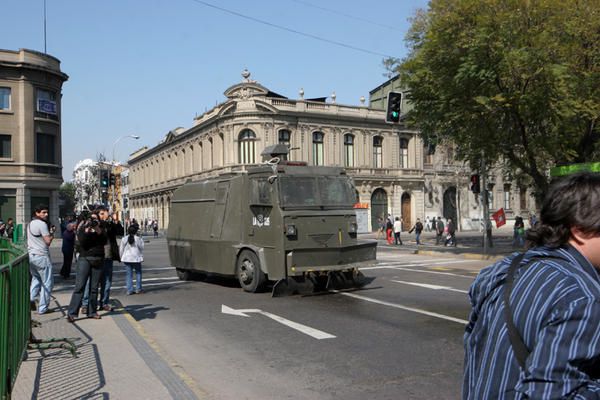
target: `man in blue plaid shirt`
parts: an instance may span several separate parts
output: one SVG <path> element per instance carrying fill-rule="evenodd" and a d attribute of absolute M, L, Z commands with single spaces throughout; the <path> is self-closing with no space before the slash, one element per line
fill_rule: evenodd
<path fill-rule="evenodd" d="M 498 399 L 600 399 L 600 174 L 580 173 L 559 179 L 552 185 L 541 209 L 541 221 L 527 233 L 527 238 L 532 247 L 521 257 L 515 254 L 482 270 L 472 285 L 469 293 L 472 309 L 464 337 L 465 355 L 463 390 L 463 399 L 475 400 Z"/>

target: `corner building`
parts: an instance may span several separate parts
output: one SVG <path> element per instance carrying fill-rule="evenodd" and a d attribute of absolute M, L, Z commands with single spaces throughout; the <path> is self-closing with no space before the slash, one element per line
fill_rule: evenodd
<path fill-rule="evenodd" d="M 4 221 L 12 217 L 16 223 L 25 223 L 30 220 L 33 208 L 40 203 L 48 204 L 52 222 L 58 226 L 58 190 L 62 182 L 61 131 L 61 96 L 62 85 L 69 77 L 60 70 L 60 61 L 49 55 L 30 50 L 21 49 L 18 51 L 0 50 L 0 216 Z"/>
<path fill-rule="evenodd" d="M 460 214 L 463 228 L 471 228 L 473 218 L 480 219 L 481 212 L 472 194 L 468 190 L 469 172 L 453 162 L 451 168 L 441 160 L 449 160 L 447 153 L 438 151 L 435 155 L 427 155 L 417 131 L 402 124 L 394 125 L 385 123 L 385 110 L 366 107 L 362 98 L 360 106 L 348 106 L 325 101 L 325 98 L 304 99 L 302 89 L 297 100 L 288 99 L 249 79 L 249 73 L 244 70 L 242 82 L 232 86 L 225 91 L 226 100 L 195 119 L 190 129 L 178 128 L 168 132 L 163 141 L 153 148 L 144 148 L 131 155 L 128 161 L 130 168 L 129 204 L 131 211 L 130 216 L 139 220 L 157 219 L 161 230 L 169 225 L 169 204 L 173 192 L 188 180 L 198 180 L 225 172 L 242 171 L 261 160 L 260 154 L 266 146 L 279 143 L 288 144 L 291 150 L 288 158 L 293 161 L 305 161 L 312 165 L 343 166 L 354 180 L 357 191 L 357 201 L 368 219 L 367 230 L 377 230 L 377 218 L 387 213 L 403 217 L 405 229 L 409 229 L 418 218 Z M 427 176 L 435 180 L 435 189 L 431 184 Z"/>

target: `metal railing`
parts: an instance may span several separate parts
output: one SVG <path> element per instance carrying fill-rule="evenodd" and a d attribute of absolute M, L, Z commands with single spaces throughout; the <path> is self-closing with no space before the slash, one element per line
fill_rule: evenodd
<path fill-rule="evenodd" d="M 22 244 L 16 243 L 6 238 L 0 238 L 0 399 L 10 399 L 10 394 L 18 373 L 19 368 L 26 352 L 31 331 L 29 289 L 29 260 L 27 250 Z"/>

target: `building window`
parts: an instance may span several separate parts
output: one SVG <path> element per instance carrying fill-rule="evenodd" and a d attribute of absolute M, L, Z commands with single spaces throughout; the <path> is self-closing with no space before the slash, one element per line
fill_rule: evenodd
<path fill-rule="evenodd" d="M 452 146 L 448 146 L 447 149 L 447 164 L 453 164 L 455 159 L 454 149 Z"/>
<path fill-rule="evenodd" d="M 504 209 L 507 210 L 511 209 L 511 191 L 510 193 L 511 188 L 509 184 L 505 184 L 504 187 Z"/>
<path fill-rule="evenodd" d="M 523 212 L 526 210 L 527 210 L 527 188 L 525 187 L 521 187 L 520 190 L 519 201 L 520 199 L 520 211 Z"/>
<path fill-rule="evenodd" d="M 278 143 L 281 144 L 286 145 L 288 149 L 288 151 L 290 151 L 291 145 L 290 146 L 291 133 L 289 130 L 283 129 L 278 132 Z M 289 156 L 289 154 L 287 155 L 282 155 L 282 160 L 287 160 Z"/>
<path fill-rule="evenodd" d="M 408 143 L 409 143 L 407 139 L 401 138 L 400 141 L 399 163 L 399 167 L 402 168 L 408 168 Z"/>
<path fill-rule="evenodd" d="M 323 150 L 324 137 L 323 133 L 319 132 L 313 132 L 313 165 L 324 165 L 324 148 Z"/>
<path fill-rule="evenodd" d="M 382 149 L 383 137 L 379 136 L 375 136 L 373 139 L 373 162 L 374 168 L 383 168 Z"/>
<path fill-rule="evenodd" d="M 11 158 L 11 135 L 0 135 L 0 158 Z"/>
<path fill-rule="evenodd" d="M 41 133 L 37 133 L 36 148 L 36 162 L 40 163 L 51 164 L 56 164 L 56 155 L 55 136 L 53 135 Z"/>
<path fill-rule="evenodd" d="M 44 118 L 53 119 L 58 119 L 58 115 L 56 98 L 56 94 L 55 92 L 42 89 L 37 89 L 36 108 L 36 116 Z"/>
<path fill-rule="evenodd" d="M 354 167 L 354 135 L 350 134 L 345 134 L 344 137 L 344 159 L 345 167 Z"/>
<path fill-rule="evenodd" d="M 424 157 L 424 164 L 428 165 L 432 165 L 433 163 L 433 158 L 435 151 L 435 150 L 434 146 L 430 145 L 425 145 L 423 149 Z"/>
<path fill-rule="evenodd" d="M 256 136 L 254 132 L 248 129 L 245 129 L 240 133 L 238 138 L 239 154 L 239 164 L 250 164 L 255 163 L 255 146 Z"/>
<path fill-rule="evenodd" d="M 0 87 L 0 110 L 10 110 L 11 108 L 11 88 L 4 87 Z"/>

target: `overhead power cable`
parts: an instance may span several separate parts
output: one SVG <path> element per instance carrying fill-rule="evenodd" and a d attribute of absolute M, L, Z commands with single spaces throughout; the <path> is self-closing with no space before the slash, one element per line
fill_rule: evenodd
<path fill-rule="evenodd" d="M 373 51 L 355 46 L 340 42 L 321 37 L 317 35 L 299 31 L 294 29 L 279 25 L 253 17 L 231 10 L 200 0 L 191 0 L 199 4 L 219 10 L 232 15 L 275 28 L 324 42 L 336 45 L 342 47 L 362 52 L 387 58 L 394 58 L 393 56 Z"/>
<path fill-rule="evenodd" d="M 368 23 L 372 25 L 400 32 L 402 32 L 402 30 L 396 27 L 389 25 L 384 24 L 364 18 L 345 13 L 337 10 L 324 7 L 305 1 L 301 0 L 290 0 L 295 2 L 306 6 L 311 7 L 329 12 L 335 14 L 343 16 L 347 18 Z"/>

